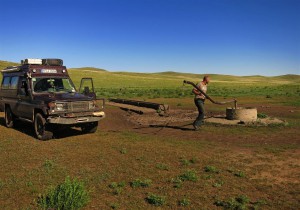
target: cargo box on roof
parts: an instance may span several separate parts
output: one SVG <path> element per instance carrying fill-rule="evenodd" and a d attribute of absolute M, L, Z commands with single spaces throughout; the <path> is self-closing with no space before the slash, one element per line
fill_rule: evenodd
<path fill-rule="evenodd" d="M 61 59 L 42 59 L 42 65 L 58 66 L 63 66 L 63 60 Z"/>
<path fill-rule="evenodd" d="M 25 59 L 22 64 L 31 64 L 42 65 L 42 59 Z"/>

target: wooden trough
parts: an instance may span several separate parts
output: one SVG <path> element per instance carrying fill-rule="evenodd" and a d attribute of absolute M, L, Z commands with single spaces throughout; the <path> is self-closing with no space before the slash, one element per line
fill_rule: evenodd
<path fill-rule="evenodd" d="M 135 112 L 139 114 L 152 113 L 158 113 L 162 115 L 164 115 L 168 112 L 169 108 L 169 106 L 165 104 L 162 104 L 149 102 L 134 100 L 122 99 L 117 98 L 113 99 L 109 99 L 107 103 L 106 104 L 113 106 L 115 106 L 127 111 L 130 111 Z"/>

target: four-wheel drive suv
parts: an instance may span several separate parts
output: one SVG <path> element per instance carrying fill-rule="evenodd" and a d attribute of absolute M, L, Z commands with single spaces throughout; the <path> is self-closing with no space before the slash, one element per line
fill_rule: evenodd
<path fill-rule="evenodd" d="M 100 110 L 104 108 L 104 100 L 102 100 L 102 104 L 98 105 L 94 91 L 93 82 L 91 78 L 82 78 L 79 90 L 77 92 L 61 59 L 25 59 L 20 66 L 16 66 L 8 67 L 2 71 L 3 78 L 0 93 L 0 111 L 5 111 L 5 123 L 8 128 L 12 128 L 16 120 L 28 121 L 34 125 L 34 131 L 37 138 L 41 140 L 51 139 L 54 132 L 66 127 L 80 127 L 84 133 L 92 133 L 96 131 L 98 126 L 98 121 L 105 117 L 105 113 Z"/>

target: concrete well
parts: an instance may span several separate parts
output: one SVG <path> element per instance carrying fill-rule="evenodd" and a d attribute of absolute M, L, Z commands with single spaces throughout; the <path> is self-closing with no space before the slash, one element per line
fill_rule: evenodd
<path fill-rule="evenodd" d="M 254 107 L 239 107 L 236 109 L 231 107 L 226 109 L 226 119 L 231 120 L 239 120 L 247 122 L 252 121 L 256 121 L 257 119 L 257 109 Z"/>

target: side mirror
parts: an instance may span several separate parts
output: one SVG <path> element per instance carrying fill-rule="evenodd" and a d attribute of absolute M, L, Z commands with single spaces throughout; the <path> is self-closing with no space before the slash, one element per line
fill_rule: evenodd
<path fill-rule="evenodd" d="M 83 90 L 84 95 L 88 95 L 90 92 L 90 91 L 89 87 L 84 87 L 84 92 Z"/>

